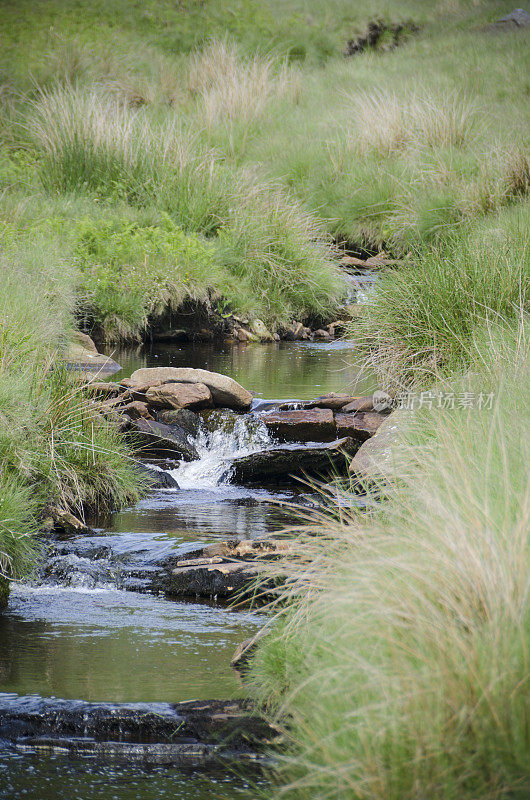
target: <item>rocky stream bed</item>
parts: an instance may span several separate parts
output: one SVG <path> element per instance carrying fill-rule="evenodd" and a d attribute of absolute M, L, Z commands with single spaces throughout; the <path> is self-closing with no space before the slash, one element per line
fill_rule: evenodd
<path fill-rule="evenodd" d="M 145 353 L 115 354 L 123 364 L 125 378 L 109 381 L 93 380 L 91 392 L 98 411 L 115 419 L 137 448 L 138 464 L 153 484 L 143 501 L 105 520 L 82 521 L 58 512 L 50 519 L 46 558 L 32 581 L 13 587 L 9 607 L 0 617 L 0 768 L 8 777 L 9 792 L 25 786 L 25 796 L 37 798 L 97 797 L 100 774 L 116 782 L 115 798 L 156 797 L 188 798 L 229 797 L 265 780 L 262 771 L 278 735 L 242 697 L 240 677 L 230 664 L 241 643 L 256 636 L 268 619 L 262 603 L 268 584 L 260 586 L 260 602 L 250 603 L 268 560 L 281 558 L 290 543 L 277 532 L 293 521 L 291 505 L 318 502 L 308 487 L 296 479 L 308 475 L 322 478 L 346 470 L 348 461 L 385 419 L 360 393 L 336 392 L 358 378 L 351 347 L 339 342 L 266 344 L 254 349 L 253 394 L 225 374 L 238 375 L 238 350 L 182 345 Z M 61 758 L 66 779 L 58 795 L 55 776 Z"/>

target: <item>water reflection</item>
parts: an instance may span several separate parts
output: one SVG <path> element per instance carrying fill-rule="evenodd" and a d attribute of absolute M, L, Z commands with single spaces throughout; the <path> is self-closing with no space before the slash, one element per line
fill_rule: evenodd
<path fill-rule="evenodd" d="M 173 602 L 157 597 L 116 590 L 79 590 L 56 588 L 15 587 L 7 611 L 0 615 L 0 684 L 3 691 L 83 700 L 120 702 L 155 701 L 175 702 L 183 700 L 234 696 L 240 691 L 238 680 L 228 665 L 237 644 L 254 633 L 265 621 L 265 614 L 246 610 L 230 611 L 207 604 Z"/>
<path fill-rule="evenodd" d="M 203 368 L 228 375 L 259 396 L 267 399 L 284 398 L 312 399 L 323 393 L 333 391 L 347 391 L 365 395 L 376 388 L 373 377 L 366 372 L 362 372 L 352 343 L 338 340 L 328 343 L 291 342 L 245 345 L 194 343 L 157 344 L 152 350 L 148 347 L 120 350 L 107 350 L 124 367 L 117 377 L 128 377 L 133 371 L 142 367 L 166 366 Z"/>

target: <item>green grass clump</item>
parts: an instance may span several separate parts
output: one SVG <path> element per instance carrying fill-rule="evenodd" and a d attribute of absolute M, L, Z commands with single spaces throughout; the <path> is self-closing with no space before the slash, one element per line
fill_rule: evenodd
<path fill-rule="evenodd" d="M 292 564 L 293 578 L 285 591 L 290 605 L 277 629 L 264 638 L 250 668 L 255 695 L 286 715 L 289 746 L 273 797 L 349 800 L 413 800 L 419 797 L 464 800 L 527 797 L 530 789 L 530 709 L 528 703 L 530 628 L 528 589 L 530 487 L 528 472 L 529 378 L 530 374 L 528 328 L 524 325 L 502 332 L 492 327 L 476 339 L 470 374 L 435 389 L 455 393 L 454 409 L 424 406 L 412 416 L 402 413 L 399 440 L 393 445 L 395 480 L 381 487 L 386 501 L 379 508 L 374 502 L 363 515 L 335 507 L 308 525 L 300 546 L 305 561 Z M 459 401 L 460 396 L 473 400 L 472 407 Z"/>
<path fill-rule="evenodd" d="M 136 498 L 140 488 L 127 450 L 114 429 L 102 419 L 59 365 L 61 354 L 71 335 L 75 297 L 75 273 L 69 269 L 67 261 L 44 236 L 19 239 L 11 229 L 5 228 L 0 245 L 0 296 L 4 298 L 0 326 L 0 575 L 16 579 L 28 571 L 37 557 L 39 548 L 35 538 L 39 518 L 50 504 L 81 513 L 86 509 L 107 509 Z"/>
<path fill-rule="evenodd" d="M 430 383 L 437 375 L 446 376 L 465 367 L 470 361 L 474 332 L 485 324 L 517 319 L 522 310 L 527 311 L 530 280 L 529 204 L 525 203 L 488 218 L 479 224 L 465 226 L 444 241 L 444 245 L 423 252 L 398 268 L 381 276 L 377 289 L 363 308 L 363 314 L 351 329 L 358 343 L 360 356 L 365 355 L 378 374 L 386 381 Z"/>
<path fill-rule="evenodd" d="M 233 310 L 261 317 L 268 323 L 287 322 L 294 317 L 328 314 L 342 293 L 342 282 L 331 262 L 333 252 L 318 221 L 279 187 L 260 182 L 249 175 L 229 169 L 210 149 L 169 119 L 160 124 L 144 113 L 129 110 L 118 99 L 68 87 L 41 94 L 29 129 L 42 153 L 41 174 L 44 187 L 50 192 L 91 193 L 95 199 L 111 205 L 121 201 L 143 212 L 155 208 L 164 222 L 140 235 L 138 227 L 121 226 L 121 233 L 108 234 L 107 253 L 101 253 L 102 263 L 93 275 L 97 285 L 89 287 L 95 309 L 111 338 L 132 336 L 145 326 L 149 314 L 167 298 L 167 307 L 178 304 L 186 295 L 195 299 L 211 289 Z M 115 281 L 118 262 L 121 276 Z M 125 298 L 122 289 L 131 290 Z"/>

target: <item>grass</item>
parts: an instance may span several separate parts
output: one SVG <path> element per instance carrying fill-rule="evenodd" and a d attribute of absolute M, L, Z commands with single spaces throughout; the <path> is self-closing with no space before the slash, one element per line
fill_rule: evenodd
<path fill-rule="evenodd" d="M 209 291 L 221 295 L 227 308 L 262 318 L 270 324 L 287 321 L 294 316 L 329 313 L 340 296 L 343 284 L 331 261 L 333 252 L 318 221 L 279 187 L 256 180 L 253 176 L 228 169 L 215 153 L 173 119 L 159 124 L 141 111 L 127 109 L 119 98 L 68 86 L 40 93 L 28 128 L 43 156 L 39 167 L 43 186 L 49 192 L 91 193 L 97 202 L 112 204 L 119 200 L 141 211 L 156 209 L 163 222 L 147 229 L 117 222 L 108 229 L 109 242 L 97 276 L 97 291 L 91 294 L 96 320 L 102 323 L 107 338 L 129 338 L 141 332 L 155 304 L 159 306 L 164 295 L 175 304 L 187 297 L 206 297 Z M 136 268 L 119 269 L 125 280 L 115 274 L 120 258 Z M 130 290 L 126 308 L 119 307 L 121 289 Z M 95 224 L 95 239 L 103 241 L 105 226 Z M 100 274 L 111 269 L 108 281 Z M 110 255 L 110 242 L 118 249 Z M 110 316 L 115 322 L 105 325 Z"/>
<path fill-rule="evenodd" d="M 308 523 L 300 544 L 306 558 L 302 566 L 293 564 L 296 581 L 284 589 L 288 608 L 279 614 L 280 623 L 263 642 L 251 665 L 254 694 L 287 716 L 288 749 L 274 797 L 401 800 L 423 797 L 451 799 L 526 797 L 529 789 L 528 765 L 530 753 L 528 692 L 529 662 L 528 578 L 530 490 L 527 471 L 528 453 L 528 328 L 522 325 L 519 330 L 500 331 L 493 326 L 476 338 L 470 374 L 437 388 L 456 393 L 455 409 L 423 408 L 411 418 L 402 417 L 400 440 L 394 448 L 396 480 L 383 488 L 386 503 L 362 515 L 334 506 Z M 474 393 L 474 408 L 459 407 L 458 398 L 462 392 Z"/>
<path fill-rule="evenodd" d="M 4 578 L 20 578 L 30 570 L 39 553 L 39 543 L 35 537 L 41 516 L 53 505 L 82 514 L 86 510 L 104 510 L 137 498 L 141 487 L 131 465 L 129 454 L 115 430 L 98 415 L 80 390 L 58 366 L 61 353 L 71 336 L 75 298 L 75 277 L 64 258 L 44 237 L 23 240 L 5 226 L 0 243 L 0 295 L 3 299 L 0 333 L 0 497 L 0 575 Z"/>
<path fill-rule="evenodd" d="M 527 202 L 502 211 L 477 223 L 464 225 L 441 244 L 421 253 L 402 266 L 382 276 L 377 290 L 364 307 L 362 316 L 352 327 L 352 334 L 358 343 L 359 357 L 365 356 L 372 367 L 384 382 L 407 384 L 413 381 L 427 385 L 440 376 L 448 376 L 469 364 L 473 351 L 473 334 L 485 324 L 513 320 L 522 312 L 527 312 L 530 283 L 530 245 L 528 229 L 530 206 Z"/>

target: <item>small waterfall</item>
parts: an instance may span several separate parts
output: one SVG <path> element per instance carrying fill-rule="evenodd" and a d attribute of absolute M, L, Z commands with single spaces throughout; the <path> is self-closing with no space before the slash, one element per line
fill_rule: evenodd
<path fill-rule="evenodd" d="M 200 431 L 194 442 L 200 457 L 193 462 L 183 462 L 175 469 L 171 473 L 182 489 L 211 489 L 230 482 L 229 469 L 230 463 L 234 458 L 262 450 L 270 446 L 272 439 L 266 427 L 257 416 L 252 414 L 242 416 L 226 410 L 211 412 L 201 426 Z"/>

